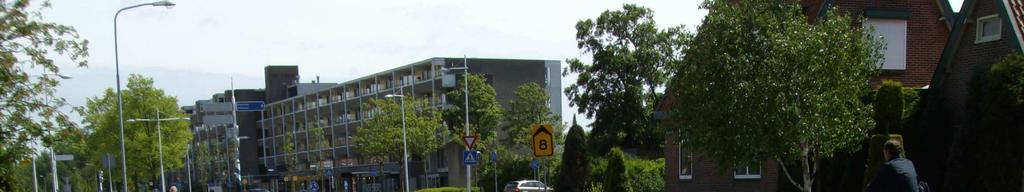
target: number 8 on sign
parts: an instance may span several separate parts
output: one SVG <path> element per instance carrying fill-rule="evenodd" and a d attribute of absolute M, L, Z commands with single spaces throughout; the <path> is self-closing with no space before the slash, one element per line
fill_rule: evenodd
<path fill-rule="evenodd" d="M 539 157 L 552 156 L 554 151 L 552 145 L 553 139 L 552 128 L 550 124 L 546 124 L 542 125 L 534 125 L 531 132 L 534 156 Z"/>

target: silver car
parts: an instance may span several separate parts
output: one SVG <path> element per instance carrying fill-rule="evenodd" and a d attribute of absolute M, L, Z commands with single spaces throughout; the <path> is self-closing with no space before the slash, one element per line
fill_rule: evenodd
<path fill-rule="evenodd" d="M 547 186 L 542 182 L 534 180 L 521 180 L 519 181 L 514 181 L 507 183 L 504 188 L 504 192 L 549 192 L 554 190 Z"/>

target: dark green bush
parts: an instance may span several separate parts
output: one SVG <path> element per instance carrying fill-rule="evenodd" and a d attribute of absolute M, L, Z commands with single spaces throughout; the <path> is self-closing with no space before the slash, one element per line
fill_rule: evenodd
<path fill-rule="evenodd" d="M 627 178 L 625 163 L 625 156 L 623 152 L 618 148 L 613 148 L 607 155 L 608 160 L 603 180 L 602 181 L 604 191 L 609 191 L 626 192 L 626 182 L 630 182 Z"/>
<path fill-rule="evenodd" d="M 574 120 L 573 125 L 568 132 L 562 157 L 562 162 L 558 174 L 558 181 L 555 185 L 556 191 L 567 192 L 586 191 L 587 176 L 590 174 L 588 156 L 585 144 L 586 142 L 582 128 Z"/>
<path fill-rule="evenodd" d="M 416 192 L 465 192 L 465 187 L 439 187 L 437 188 L 428 188 L 424 189 L 416 190 Z M 474 192 L 480 192 L 480 188 L 478 187 L 473 187 L 472 190 Z"/>
<path fill-rule="evenodd" d="M 885 80 L 877 91 L 874 100 L 875 117 L 877 129 L 876 133 L 884 134 L 895 133 L 902 133 L 902 130 L 898 129 L 902 126 L 904 107 L 903 88 L 902 84 L 896 81 L 889 80 Z"/>

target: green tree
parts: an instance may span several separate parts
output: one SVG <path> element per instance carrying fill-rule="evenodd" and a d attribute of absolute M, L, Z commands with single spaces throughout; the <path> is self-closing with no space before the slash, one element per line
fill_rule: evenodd
<path fill-rule="evenodd" d="M 582 127 L 578 125 L 574 117 L 573 123 L 567 135 L 559 173 L 558 174 L 558 182 L 555 191 L 584 191 L 587 187 L 587 179 L 590 174 L 588 156 L 585 145 L 586 141 Z"/>
<path fill-rule="evenodd" d="M 1020 121 L 1024 116 L 1024 55 L 1014 54 L 1008 56 L 998 63 L 992 65 L 990 69 L 980 68 L 972 79 L 967 102 L 968 126 L 958 129 L 950 152 L 944 190 L 949 191 L 1021 191 L 1024 177 L 1024 128 Z"/>
<path fill-rule="evenodd" d="M 700 151 L 724 167 L 739 164 L 758 163 L 767 159 L 800 164 L 802 176 L 795 179 L 782 165 L 783 173 L 790 182 L 802 191 L 811 191 L 819 161 L 838 152 L 849 152 L 859 147 L 858 143 L 866 138 L 868 130 L 874 127 L 871 107 L 861 100 L 870 93 L 869 79 L 877 72 L 877 65 L 880 61 L 880 42 L 860 27 L 854 27 L 852 18 L 829 9 L 826 17 L 813 25 L 807 24 L 807 20 L 796 1 L 749 0 L 740 4 L 726 0 L 709 0 L 702 6 L 709 11 L 687 51 L 684 61 L 669 88 L 677 100 L 671 110 L 680 138 L 687 141 L 686 146 Z"/>
<path fill-rule="evenodd" d="M 102 96 L 88 98 L 85 106 L 76 108 L 77 112 L 83 115 L 83 125 L 90 134 L 87 142 L 90 150 L 94 151 L 89 159 L 96 164 L 101 163 L 101 156 L 105 154 L 112 154 L 120 161 L 119 126 L 118 121 L 117 96 L 113 89 L 107 88 Z M 127 89 L 122 91 L 124 119 L 155 119 L 159 113 L 160 118 L 186 117 L 179 108 L 176 97 L 168 95 L 161 89 L 154 87 L 154 80 L 137 74 L 133 74 L 128 77 Z M 160 166 L 157 145 L 158 140 L 154 122 L 124 122 L 124 145 L 129 176 L 129 182 L 142 182 L 146 178 L 158 179 Z M 185 154 L 187 145 L 192 138 L 188 121 L 161 121 L 160 127 L 165 170 L 173 170 L 182 167 Z M 120 180 L 120 175 L 115 174 L 113 179 Z"/>
<path fill-rule="evenodd" d="M 617 148 L 611 149 L 607 155 L 608 161 L 606 167 L 604 171 L 604 175 L 602 183 L 604 191 L 627 191 L 627 182 L 630 182 L 627 178 L 625 163 L 626 158 L 624 154 L 621 150 Z"/>
<path fill-rule="evenodd" d="M 653 11 L 647 8 L 631 4 L 625 4 L 622 11 L 605 11 L 596 20 L 588 19 L 576 23 L 578 48 L 592 55 L 592 62 L 588 64 L 574 58 L 566 60 L 569 66 L 563 71 L 563 76 L 573 73 L 578 73 L 577 82 L 566 87 L 564 91 L 572 106 L 576 106 L 580 112 L 595 120 L 592 125 L 591 142 L 596 142 L 594 154 L 605 154 L 612 146 L 621 146 L 627 148 L 641 148 L 653 154 L 660 154 L 663 143 L 663 131 L 657 130 L 651 115 L 660 94 L 659 87 L 663 87 L 672 74 L 681 57 L 681 53 L 690 35 L 680 26 L 663 29 L 659 29 L 653 19 Z"/>
<path fill-rule="evenodd" d="M 903 125 L 902 122 L 905 117 L 903 113 L 905 104 L 902 84 L 896 81 L 889 80 L 885 80 L 875 94 L 874 109 L 875 110 L 874 115 L 878 128 L 879 134 L 902 133 L 901 129 Z"/>
<path fill-rule="evenodd" d="M 363 104 L 363 109 L 373 109 L 378 110 L 377 114 L 365 121 L 365 127 L 356 133 L 353 137 L 353 141 L 356 145 L 356 150 L 365 157 L 377 162 L 400 161 L 403 155 L 402 109 L 401 104 L 392 99 L 378 99 L 374 98 Z M 445 141 L 440 139 L 441 120 L 440 112 L 433 108 L 429 107 L 429 102 L 424 99 L 407 98 L 403 97 L 405 116 L 407 145 L 410 158 L 421 158 L 429 153 L 440 150 Z"/>
<path fill-rule="evenodd" d="M 56 87 L 59 83 L 55 77 L 44 73 L 59 73 L 60 69 L 54 63 L 55 57 L 65 57 L 80 67 L 86 66 L 87 49 L 88 41 L 80 38 L 73 27 L 45 21 L 42 17 L 41 11 L 50 7 L 49 2 L 45 1 L 37 5 L 28 0 L 14 0 L 0 2 L 0 38 L 0 66 L 0 128 L 0 180 L 0 191 L 13 191 L 17 185 L 14 172 L 15 164 L 28 156 L 33 150 L 28 143 L 41 139 L 43 144 L 49 146 L 60 140 L 52 135 L 51 131 L 63 128 L 75 128 L 76 124 L 68 119 L 67 115 L 58 109 L 66 104 L 65 100 L 53 96 Z"/>
<path fill-rule="evenodd" d="M 531 142 L 531 137 L 529 134 L 534 124 L 551 124 L 555 126 L 560 126 L 560 117 L 551 114 L 551 110 L 548 104 L 550 98 L 545 89 L 538 84 L 530 82 L 519 86 L 514 91 L 515 97 L 508 102 L 509 111 L 505 114 L 505 130 L 509 136 L 509 140 L 503 142 L 504 146 L 529 146 Z"/>
<path fill-rule="evenodd" d="M 480 134 L 482 138 L 478 139 L 477 143 L 489 143 L 498 127 L 501 122 L 504 111 L 496 98 L 496 93 L 493 87 L 488 84 L 485 76 L 477 74 L 468 75 L 469 87 L 469 104 L 471 109 L 469 113 L 470 130 Z M 451 105 L 444 113 L 444 117 L 448 125 L 450 132 L 456 135 L 462 135 L 464 131 L 465 117 L 465 113 L 464 90 L 465 80 L 458 80 L 457 86 L 446 94 L 447 99 Z M 460 139 L 462 137 L 453 137 Z"/>

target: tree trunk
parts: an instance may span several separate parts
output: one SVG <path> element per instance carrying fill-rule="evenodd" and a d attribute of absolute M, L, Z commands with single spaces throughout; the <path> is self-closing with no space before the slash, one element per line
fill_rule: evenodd
<path fill-rule="evenodd" d="M 811 171 L 811 166 L 810 168 L 808 153 L 808 149 L 805 147 L 801 152 L 802 170 L 803 184 L 802 191 L 807 192 L 812 192 L 813 174 Z"/>

